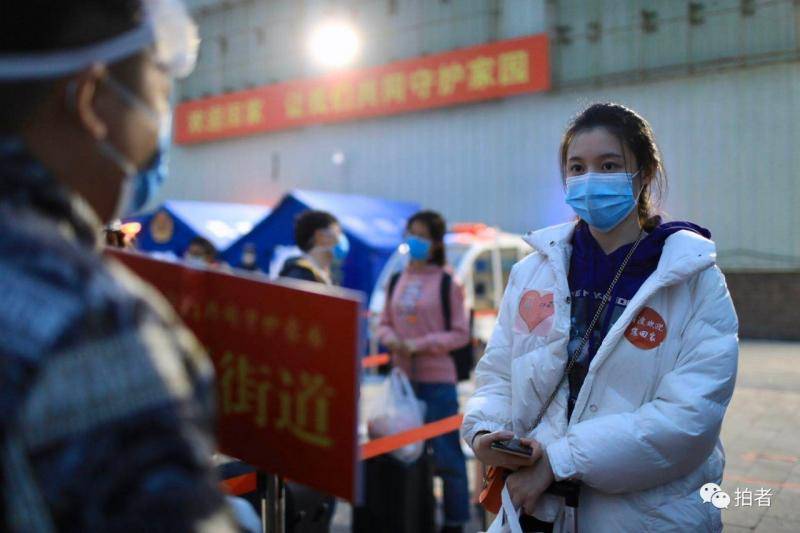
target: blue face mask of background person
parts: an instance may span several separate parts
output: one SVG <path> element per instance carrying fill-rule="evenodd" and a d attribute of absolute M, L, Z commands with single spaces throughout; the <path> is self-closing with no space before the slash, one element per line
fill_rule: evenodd
<path fill-rule="evenodd" d="M 332 251 L 334 260 L 338 262 L 343 262 L 349 253 L 350 247 L 349 240 L 346 235 L 342 233 L 339 238 L 337 244 L 333 247 Z"/>
<path fill-rule="evenodd" d="M 633 174 L 627 173 L 603 173 L 591 172 L 578 176 L 567 178 L 567 190 L 566 201 L 573 209 L 577 215 L 591 226 L 603 232 L 608 232 L 620 224 L 632 211 L 636 205 L 636 200 L 633 193 L 633 179 L 639 171 Z"/>
<path fill-rule="evenodd" d="M 408 246 L 410 255 L 412 259 L 419 261 L 427 260 L 429 256 L 431 247 L 431 242 L 425 239 L 411 235 L 406 238 L 406 245 Z"/>

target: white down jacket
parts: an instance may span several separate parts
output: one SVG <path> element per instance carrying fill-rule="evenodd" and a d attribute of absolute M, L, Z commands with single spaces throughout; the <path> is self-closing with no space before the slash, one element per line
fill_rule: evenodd
<path fill-rule="evenodd" d="M 720 511 L 700 498 L 699 489 L 706 483 L 721 483 L 725 457 L 719 436 L 724 413 L 731 398 L 736 377 L 738 354 L 738 321 L 722 274 L 715 264 L 715 243 L 689 230 L 678 231 L 667 238 L 656 270 L 644 283 L 608 332 L 592 361 L 569 424 L 567 418 L 568 383 L 564 383 L 538 427 L 532 427 L 539 410 L 561 378 L 566 364 L 570 325 L 570 293 L 567 280 L 574 223 L 568 223 L 525 235 L 535 251 L 513 268 L 492 339 L 476 369 L 477 389 L 467 405 L 461 436 L 470 444 L 478 431 L 510 430 L 543 443 L 557 479 L 579 479 L 582 484 L 577 517 L 579 532 L 716 532 L 722 529 Z M 545 493 L 533 514 L 541 520 L 556 521 L 555 531 L 567 531 L 563 499 Z M 537 317 L 522 320 L 524 302 L 532 297 L 553 304 Z M 635 330 L 640 322 L 646 333 Z"/>

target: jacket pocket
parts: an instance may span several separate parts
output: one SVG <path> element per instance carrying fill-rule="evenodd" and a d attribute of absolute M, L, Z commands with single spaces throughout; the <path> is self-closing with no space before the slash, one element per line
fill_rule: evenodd
<path fill-rule="evenodd" d="M 697 493 L 691 495 L 677 496 L 654 509 L 647 511 L 650 520 L 647 531 L 660 532 L 670 532 L 681 533 L 685 532 L 700 533 L 718 533 L 721 529 L 721 520 L 718 515 L 715 520 L 714 513 L 709 508 L 720 513 L 713 505 L 703 503 Z"/>

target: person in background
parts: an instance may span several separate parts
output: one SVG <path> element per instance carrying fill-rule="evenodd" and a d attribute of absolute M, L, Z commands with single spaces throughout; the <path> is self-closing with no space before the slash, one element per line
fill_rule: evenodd
<path fill-rule="evenodd" d="M 652 127 L 637 112 L 616 103 L 597 103 L 584 110 L 570 123 L 561 142 L 560 161 L 566 202 L 576 213 L 578 220 L 528 233 L 525 240 L 536 250 L 513 268 L 494 332 L 476 371 L 476 389 L 466 408 L 462 434 L 482 464 L 514 469 L 505 482 L 513 505 L 522 512 L 523 531 L 573 531 L 573 514 L 566 511 L 565 498 L 545 492 L 556 481 L 571 485 L 578 495 L 577 529 L 598 532 L 642 531 L 657 532 L 690 531 L 721 532 L 720 510 L 700 498 L 705 484 L 721 484 L 725 458 L 719 434 L 736 379 L 738 352 L 738 320 L 723 275 L 715 263 L 716 248 L 709 231 L 687 221 L 664 221 L 657 207 L 655 192 L 664 190 L 666 177 Z M 519 458 L 492 449 L 492 442 L 516 436 L 532 447 L 532 458 Z"/>
<path fill-rule="evenodd" d="M 213 451 L 213 369 L 200 345 L 160 295 L 120 265 L 100 254 L 103 225 L 142 208 L 165 176 L 162 158 L 169 131 L 169 97 L 173 77 L 189 74 L 198 42 L 196 28 L 179 0 L 4 0 L 0 26 L 0 270 L 0 531 L 16 533 L 67 531 L 82 532 L 138 531 L 181 532 L 237 531 L 232 513 L 219 488 L 210 459 Z"/>
<path fill-rule="evenodd" d="M 335 264 L 340 263 L 345 259 L 349 251 L 349 242 L 338 221 L 334 216 L 327 212 L 310 210 L 300 213 L 295 222 L 295 242 L 303 253 L 301 256 L 287 260 L 279 275 L 285 277 L 323 283 L 327 285 L 334 284 L 332 268 Z"/>
<path fill-rule="evenodd" d="M 336 218 L 328 212 L 311 210 L 302 213 L 295 219 L 295 242 L 304 255 L 287 260 L 280 273 L 281 277 L 297 279 L 329 285 L 333 285 L 332 267 L 345 259 L 349 250 L 349 244 Z M 293 522 L 297 514 L 304 510 L 309 517 L 319 516 L 319 522 L 329 529 L 334 514 L 336 501 L 334 497 L 320 493 L 298 483 L 287 482 L 287 520 Z"/>
<path fill-rule="evenodd" d="M 418 398 L 426 403 L 426 423 L 457 414 L 459 409 L 456 386 L 457 380 L 456 367 L 450 352 L 467 344 L 470 340 L 468 317 L 464 302 L 463 288 L 455 279 L 451 280 L 450 290 L 451 328 L 447 331 L 443 313 L 441 285 L 445 276 L 453 276 L 446 264 L 444 239 L 447 224 L 440 214 L 430 211 L 421 211 L 408 220 L 406 243 L 409 249 L 410 264 L 394 282 L 382 314 L 377 335 L 381 343 L 388 348 L 393 356 L 393 364 L 403 369 L 413 384 Z M 460 444 L 458 431 L 431 440 L 436 471 L 444 482 L 444 502 L 445 522 L 442 533 L 462 532 L 464 524 L 470 520 L 468 484 L 465 460 Z"/>
<path fill-rule="evenodd" d="M 252 272 L 261 272 L 257 262 L 257 251 L 254 243 L 248 243 L 244 245 L 242 255 L 240 268 Z"/>
<path fill-rule="evenodd" d="M 214 266 L 218 264 L 217 258 L 218 254 L 217 250 L 213 244 L 208 240 L 200 236 L 196 236 L 191 241 L 184 254 L 184 260 L 189 264 L 193 266 L 206 267 Z"/>

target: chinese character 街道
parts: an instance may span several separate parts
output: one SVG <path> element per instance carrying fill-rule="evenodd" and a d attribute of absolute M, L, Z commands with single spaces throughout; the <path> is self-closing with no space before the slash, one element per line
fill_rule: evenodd
<path fill-rule="evenodd" d="M 336 391 L 329 385 L 324 375 L 301 371 L 297 376 L 287 369 L 279 369 L 276 373 L 270 366 L 253 364 L 247 357 L 226 352 L 219 363 L 219 381 L 222 415 L 240 415 L 249 416 L 256 427 L 263 428 L 271 426 L 280 431 L 286 431 L 302 442 L 327 449 L 334 444 L 331 434 L 331 401 Z"/>

